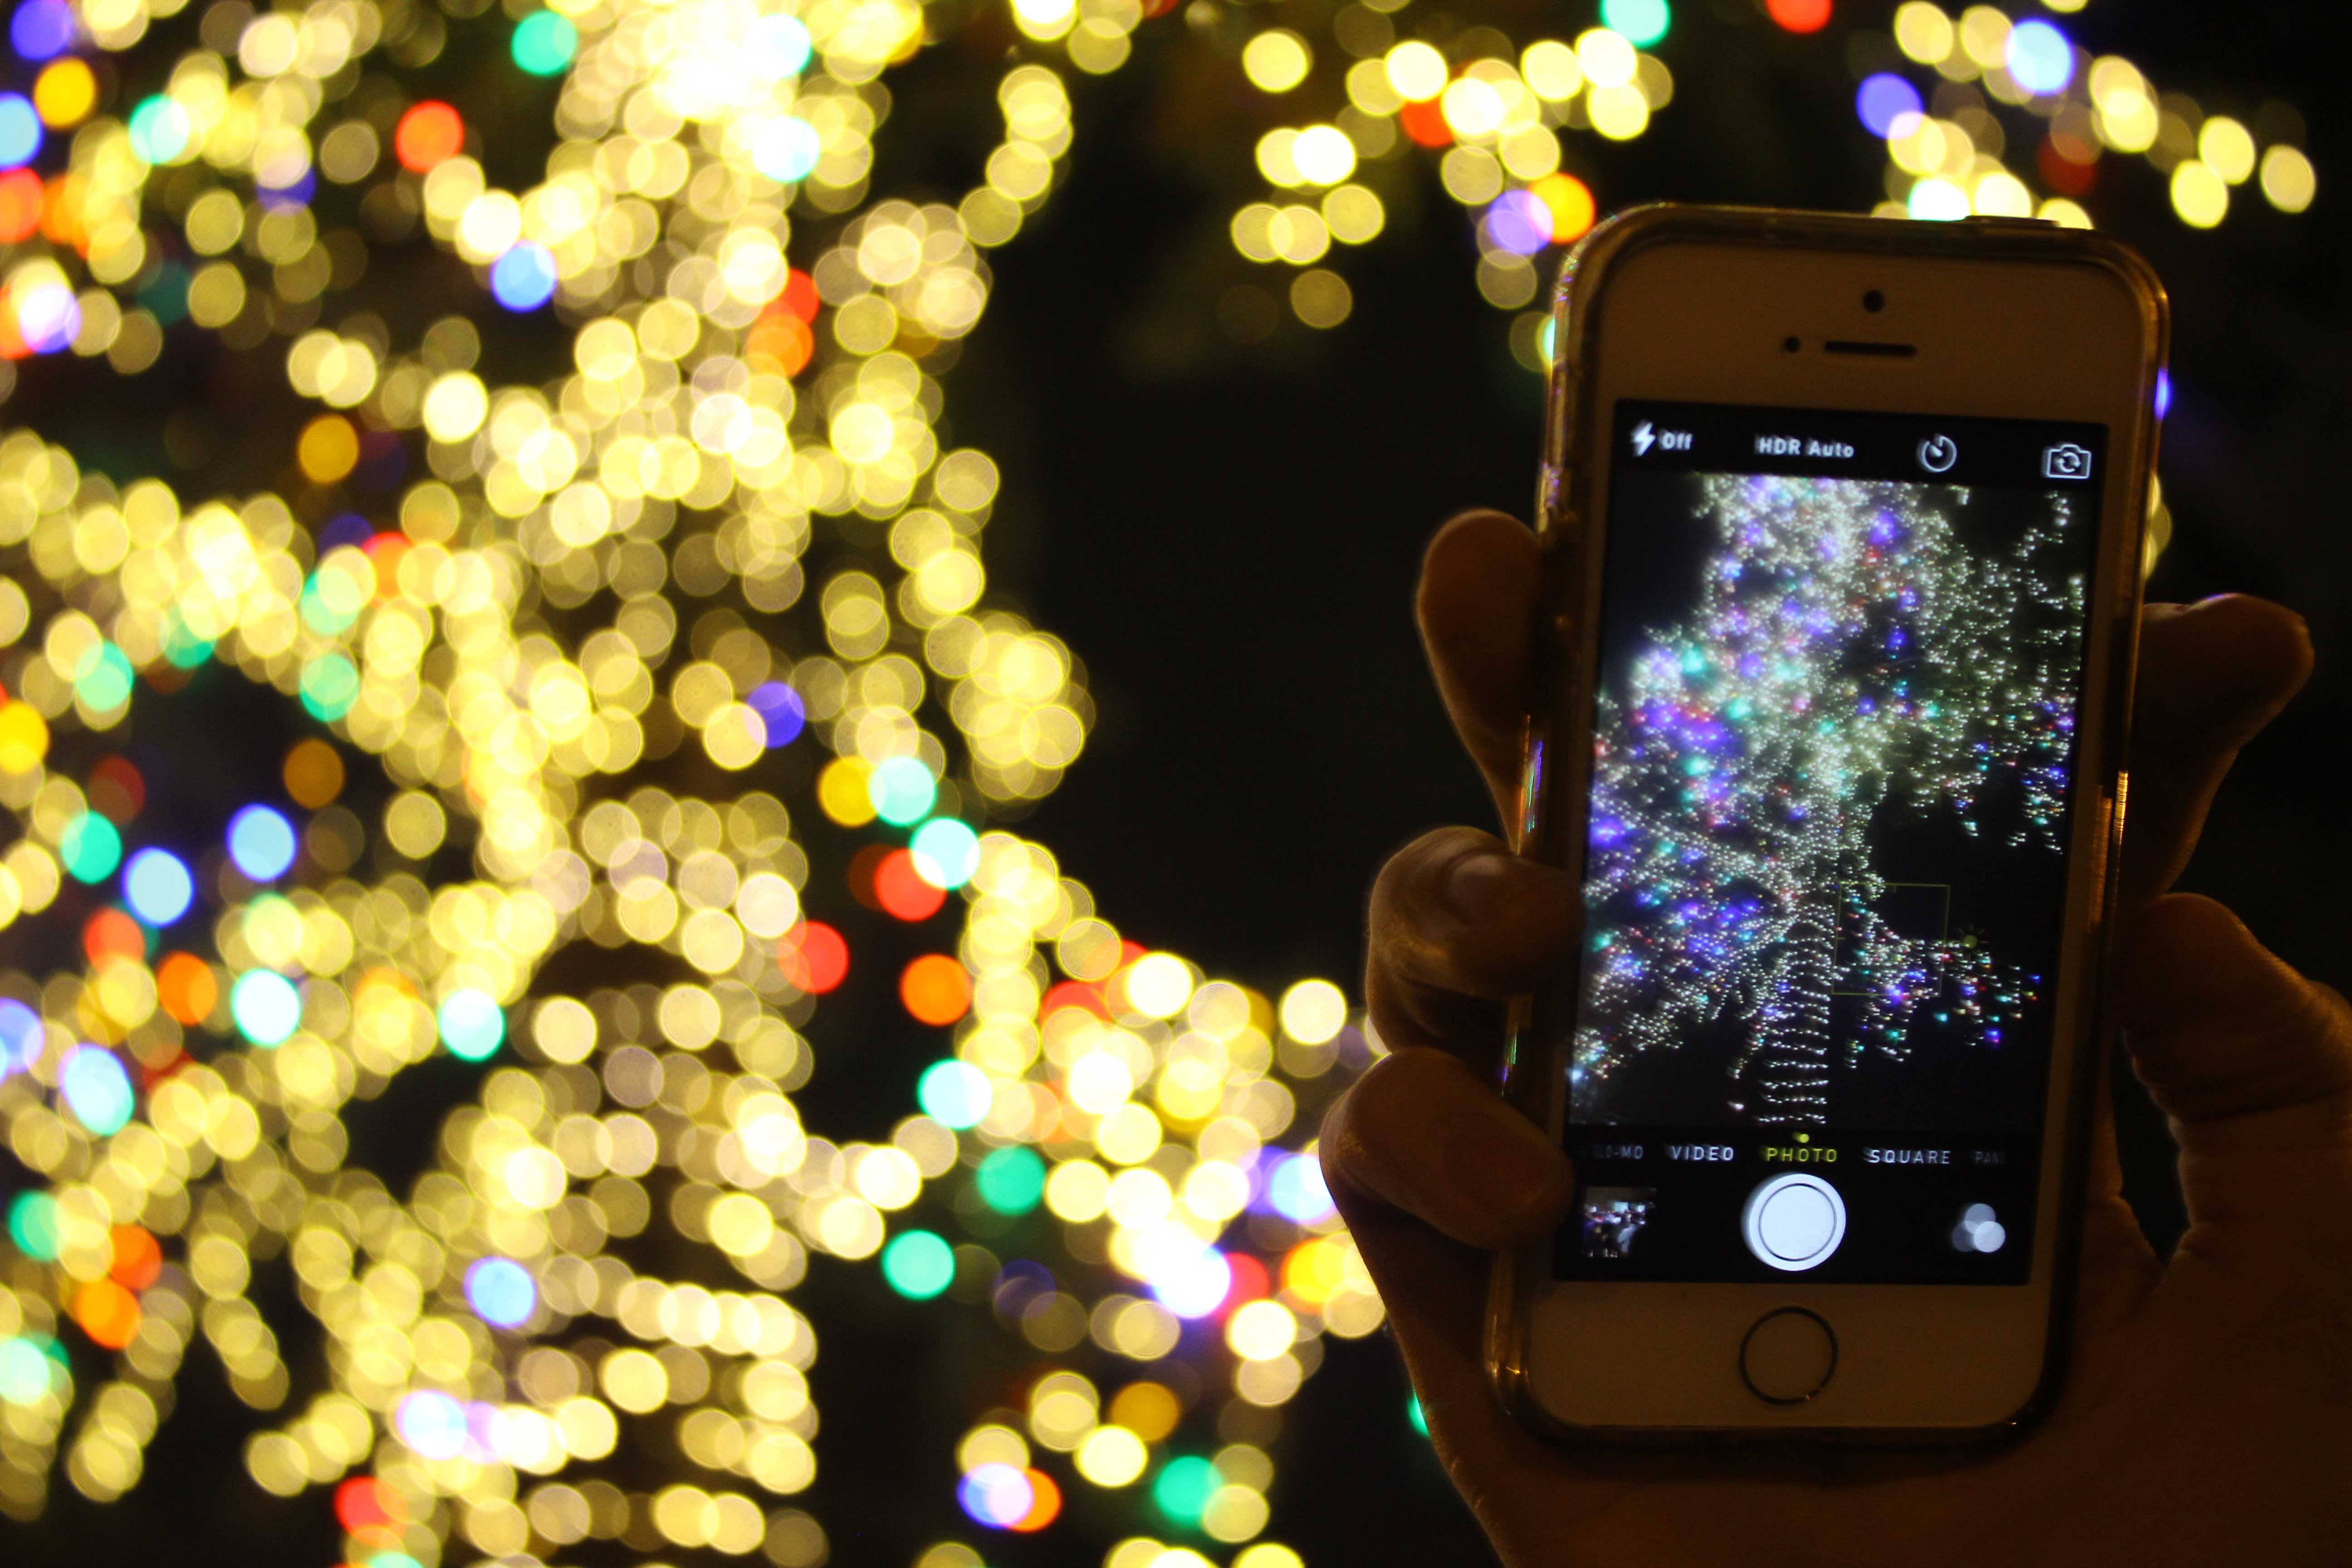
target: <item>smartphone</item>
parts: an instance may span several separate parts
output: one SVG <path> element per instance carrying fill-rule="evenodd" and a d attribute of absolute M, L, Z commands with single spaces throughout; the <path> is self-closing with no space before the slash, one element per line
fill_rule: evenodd
<path fill-rule="evenodd" d="M 2022 220 L 1934 223 L 1668 205 L 1631 212 L 1593 233 L 1569 259 L 1559 296 L 1540 526 L 1547 575 L 1538 697 L 1525 752 L 1518 847 L 1578 876 L 1584 907 L 1578 952 L 1551 988 L 1515 1008 L 1505 1091 L 1563 1142 L 1580 1183 L 1567 1224 L 1547 1244 L 1497 1260 L 1489 1320 L 1489 1367 L 1519 1417 L 1555 1437 L 1618 1440 L 1967 1441 L 2016 1430 L 2049 1405 L 2062 1374 L 2088 1121 L 2101 1040 L 2099 984 L 2126 787 L 2123 766 L 2168 312 L 2151 269 L 2111 238 Z"/>

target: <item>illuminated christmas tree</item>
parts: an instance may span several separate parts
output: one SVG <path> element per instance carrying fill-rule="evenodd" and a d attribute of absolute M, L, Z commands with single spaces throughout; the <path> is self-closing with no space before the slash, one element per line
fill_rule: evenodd
<path fill-rule="evenodd" d="M 1587 969 L 1591 1000 L 1579 1027 L 1575 1070 L 1579 1103 L 1609 1119 L 1612 1076 L 1642 1052 L 1683 1048 L 1692 1029 L 1727 1016 L 1744 1027 L 1726 1103 L 1734 1115 L 1768 1123 L 1820 1123 L 1829 1115 L 1833 1086 L 1832 996 L 1854 995 L 1859 1012 L 1849 1049 L 1906 1056 L 1917 1021 L 1929 1016 L 1993 1047 L 2036 999 L 2040 977 L 1961 940 L 1898 932 L 1881 909 L 1890 886 L 1873 838 L 1887 819 L 1948 814 L 1973 837 L 2000 802 L 2002 839 L 2055 856 L 2078 676 L 2084 537 L 2063 494 L 2008 545 L 1990 550 L 1957 523 L 1970 492 L 1844 480 L 1710 476 L 1696 485 L 1710 537 L 1691 615 L 1681 626 L 1648 629 L 1597 705 Z"/>

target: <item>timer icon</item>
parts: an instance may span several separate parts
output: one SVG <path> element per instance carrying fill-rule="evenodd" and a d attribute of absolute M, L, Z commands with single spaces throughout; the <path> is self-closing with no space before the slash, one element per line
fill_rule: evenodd
<path fill-rule="evenodd" d="M 1957 444 L 1949 437 L 1939 434 L 1922 441 L 1917 449 L 1917 459 L 1921 467 L 1931 473 L 1943 473 L 1953 468 L 1958 457 Z"/>

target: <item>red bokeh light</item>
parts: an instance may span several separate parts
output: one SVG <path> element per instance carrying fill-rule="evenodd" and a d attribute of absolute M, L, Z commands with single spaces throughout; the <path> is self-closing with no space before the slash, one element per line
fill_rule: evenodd
<path fill-rule="evenodd" d="M 925 920 L 937 913 L 945 902 L 946 892 L 924 880 L 916 868 L 910 852 L 898 848 L 885 857 L 874 870 L 874 896 L 883 910 L 899 920 L 911 922 Z"/>
<path fill-rule="evenodd" d="M 1445 121 L 1440 100 L 1432 99 L 1404 103 L 1398 114 L 1399 123 L 1412 141 L 1422 146 L 1434 148 L 1448 145 L 1453 140 L 1452 131 Z"/>
<path fill-rule="evenodd" d="M 1801 34 L 1817 32 L 1826 26 L 1832 16 L 1832 0 L 1766 0 L 1766 10 L 1771 20 L 1786 30 Z"/>
<path fill-rule="evenodd" d="M 45 191 L 40 178 L 28 170 L 18 168 L 0 175 L 0 243 L 13 244 L 27 238 L 37 229 L 44 211 Z"/>
<path fill-rule="evenodd" d="M 820 921 L 803 921 L 778 940 L 778 963 L 786 979 L 803 993 L 820 994 L 831 992 L 842 984 L 849 968 L 849 947 L 837 930 Z"/>
<path fill-rule="evenodd" d="M 83 943 L 87 957 L 93 965 L 110 957 L 143 960 L 147 952 L 145 931 L 135 919 L 120 909 L 107 908 L 92 915 L 84 926 Z"/>

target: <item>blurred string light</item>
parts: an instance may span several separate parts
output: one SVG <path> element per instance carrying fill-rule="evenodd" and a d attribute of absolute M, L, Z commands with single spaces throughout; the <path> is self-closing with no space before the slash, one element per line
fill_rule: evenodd
<path fill-rule="evenodd" d="M 1280 101 L 1286 121 L 1258 135 L 1255 163 L 1270 191 L 1240 205 L 1228 224 L 1233 247 L 1246 262 L 1291 270 L 1286 297 L 1306 325 L 1328 328 L 1348 318 L 1353 298 L 1336 268 L 1346 248 L 1372 243 L 1386 228 L 1402 160 L 1428 161 L 1477 237 L 1476 286 L 1491 303 L 1512 313 L 1511 347 L 1529 369 L 1544 370 L 1549 355 L 1539 294 L 1561 252 L 1596 221 L 1615 143 L 1638 139 L 1674 99 L 1675 79 L 1663 56 L 1678 20 L 1669 0 L 1603 0 L 1597 26 L 1570 36 L 1516 39 L 1493 26 L 1432 22 L 1424 37 L 1402 6 L 1367 0 L 1333 12 L 1328 42 L 1282 28 L 1255 32 L 1239 50 L 1244 76 Z M 2224 220 L 2235 188 L 2254 184 L 2279 211 L 2302 212 L 2317 185 L 2293 110 L 2270 104 L 2252 127 L 2154 88 L 2121 57 L 2091 58 L 2049 16 L 2018 19 L 1987 4 L 1953 13 L 1913 0 L 1895 11 L 1893 42 L 1847 58 L 1887 57 L 1860 82 L 1855 112 L 1891 156 L 1881 216 L 1951 220 L 1982 213 L 2089 225 L 2105 153 L 2142 153 L 2168 177 L 2172 207 L 2185 223 L 2209 228 Z M 1767 0 L 1769 18 L 1791 35 L 1821 35 L 1834 20 L 1832 0 Z M 1264 333 L 1245 310 L 1227 322 L 1244 341 Z M 1265 295 L 1255 283 L 1240 283 L 1227 303 Z M 1308 67 L 1318 56 L 1345 64 L 1318 76 Z M 2079 3 L 2047 5 L 2062 18 Z M 1620 188 L 1611 205 L 1639 195 Z"/>
<path fill-rule="evenodd" d="M 79 59 L 34 102 L 42 126 L 80 126 L 0 189 L 12 355 L 65 351 L 140 375 L 175 334 L 276 355 L 293 393 L 324 406 L 285 437 L 302 490 L 195 504 L 153 480 L 118 487 L 27 432 L 0 437 L 0 791 L 20 831 L 0 859 L 0 919 L 78 926 L 86 969 L 0 976 L 0 1117 L 38 1185 L 10 1195 L 0 1509 L 36 1513 L 54 1474 L 100 1501 L 135 1487 L 184 1356 L 199 1340 L 265 1423 L 242 1446 L 245 1472 L 273 1493 L 328 1489 L 355 1563 L 545 1558 L 614 1535 L 804 1565 L 825 1555 L 824 1527 L 791 1502 L 814 1478 L 814 1327 L 787 1300 L 814 1252 L 874 1262 L 899 1296 L 993 1316 L 1046 1365 L 959 1454 L 973 1531 L 1062 1531 L 1068 1487 L 1106 1490 L 1137 1510 L 1110 1562 L 1207 1562 L 1170 1531 L 1249 1568 L 1296 1568 L 1267 1531 L 1280 1416 L 1332 1335 L 1372 1332 L 1381 1308 L 1297 1144 L 1338 1064 L 1367 1056 L 1338 988 L 1315 981 L 1276 1001 L 1124 941 L 1045 849 L 988 824 L 1050 791 L 1084 745 L 1090 710 L 1069 650 L 985 596 L 981 542 L 1000 484 L 987 455 L 939 442 L 945 375 L 989 297 L 986 260 L 1051 195 L 1073 132 L 1062 77 L 1035 62 L 1005 68 L 984 182 L 954 205 L 877 200 L 866 188 L 884 71 L 920 36 L 910 5 L 799 18 L 690 5 L 648 32 L 618 9 L 530 13 L 502 40 L 518 76 L 562 76 L 547 179 L 525 191 L 492 188 L 466 101 L 339 100 L 389 14 L 338 1 L 213 26 L 149 95 L 123 101 Z M 281 797 L 220 804 L 209 843 L 149 847 L 121 735 L 213 662 L 281 693 L 319 730 L 285 756 Z M 852 963 L 861 900 L 892 921 L 957 921 L 896 975 L 907 1038 L 938 1042 L 887 1141 L 835 1143 L 804 1128 L 792 1100 Z M 373 319 L 321 315 L 317 280 L 354 200 L 475 268 L 479 304 L 398 341 Z M 439 1054 L 482 1065 L 425 1175 L 398 1194 L 352 1163 L 347 1114 Z M 501 381 L 469 316 L 562 308 L 571 370 L 548 388 Z M 112 0 L 56 14 L 31 0 L 13 36 L 114 53 L 140 45 L 151 13 Z M 1123 60 L 1135 15 L 1038 5 L 1015 18 L 1092 70 Z M 289 1365 L 255 1260 L 283 1255 L 330 1352 Z M 732 1290 L 640 1271 L 629 1239 L 652 1228 L 742 1279 Z M 622 1491 L 605 1464 L 640 1427 L 681 1457 L 654 1491 Z M 565 996 L 536 983 L 548 958 L 584 945 L 611 978 Z M 752 770 L 815 747 L 815 788 L 788 810 Z M 1354 146 L 1329 126 L 1293 150 L 1307 176 L 1344 179 Z M 806 842 L 855 846 L 847 883 L 812 883 Z M 387 449 L 423 469 L 380 501 L 362 480 Z M 1328 204 L 1342 234 L 1377 232 L 1377 201 Z M 1346 315 L 1343 283 L 1296 291 L 1327 324 Z M 1261 72 L 1313 79 L 1305 41 Z"/>
<path fill-rule="evenodd" d="M 2308 207 L 2317 189 L 2298 113 L 2282 103 L 2267 103 L 2248 121 L 2208 111 L 2186 93 L 2158 90 L 2135 65 L 2118 55 L 2091 57 L 2054 21 L 2039 17 L 2019 20 L 1988 4 L 1949 13 L 1927 0 L 1905 0 L 1892 17 L 1892 37 L 1906 70 L 1886 69 L 1865 79 L 1855 107 L 1865 128 L 1886 142 L 1888 156 L 1883 216 L 1946 218 L 1971 216 L 2039 216 L 2074 226 L 2090 226 L 2093 205 L 2125 158 L 2140 158 L 2165 176 L 2175 216 L 2192 227 L 2211 228 L 2224 221 L 2238 188 L 2252 184 L 2279 212 L 2300 213 Z M 2062 15 L 2080 5 L 2052 5 Z"/>
<path fill-rule="evenodd" d="M 866 1261 L 905 1299 L 986 1313 L 1042 1360 L 1015 1391 L 979 1391 L 955 1473 L 988 1471 L 971 1531 L 1067 1530 L 1066 1487 L 1113 1493 L 1132 1513 L 1107 1568 L 1298 1568 L 1268 1531 L 1281 1416 L 1333 1336 L 1374 1331 L 1382 1310 L 1302 1141 L 1337 1076 L 1370 1051 L 1338 987 L 1309 980 L 1272 999 L 1125 940 L 1044 846 L 991 825 L 1049 793 L 1084 748 L 1092 712 L 1070 650 L 990 597 L 982 542 L 1000 496 L 995 463 L 940 438 L 956 353 L 993 288 L 989 259 L 1052 198 L 1076 133 L 1064 72 L 1119 69 L 1148 7 L 1020 0 L 976 185 L 953 202 L 903 202 L 869 188 L 889 68 L 922 47 L 923 16 L 906 0 L 781 16 L 719 5 L 572 6 L 475 19 L 336 0 L 272 13 L 205 12 L 200 48 L 150 38 L 154 0 L 26 0 L 11 13 L 23 163 L 0 174 L 0 396 L 26 356 L 57 353 L 139 376 L 173 343 L 209 333 L 321 407 L 285 437 L 290 493 L 197 501 L 153 480 L 117 485 L 29 431 L 0 435 L 0 793 L 18 828 L 0 859 L 0 921 L 52 924 L 86 967 L 0 976 L 0 1123 L 37 1185 L 11 1194 L 0 1306 L 0 1510 L 37 1512 L 53 1475 L 100 1501 L 130 1490 L 197 1340 L 267 1424 L 242 1448 L 246 1473 L 274 1493 L 329 1489 L 353 1561 L 551 1558 L 593 1538 L 814 1564 L 825 1533 L 793 1500 L 814 1479 L 814 1327 L 788 1300 L 814 1253 Z M 1514 40 L 1476 26 L 1430 42 L 1395 10 L 1344 6 L 1325 36 L 1258 29 L 1235 52 L 1279 125 L 1246 148 L 1267 195 L 1234 213 L 1231 243 L 1313 328 L 1352 315 L 1336 258 L 1385 232 L 1397 164 L 1427 163 L 1478 239 L 1477 282 L 1540 365 L 1539 269 L 1594 222 L 1606 159 L 1672 102 L 1673 9 L 1630 0 L 1573 37 Z M 282 788 L 173 849 L 193 886 L 178 924 L 112 879 L 147 848 L 118 731 L 215 662 L 297 704 L 319 733 L 287 757 Z M 834 1142 L 803 1126 L 793 1102 L 868 930 L 861 902 L 889 921 L 953 921 L 912 963 L 872 976 L 936 1049 L 887 1140 Z M 2140 143 L 2199 214 L 2250 182 L 2287 211 L 2309 205 L 2315 178 L 2292 135 L 2184 112 L 2118 61 L 2077 62 L 2059 100 L 2086 103 L 2089 149 Z M 1966 167 L 1931 169 L 1975 208 L 1994 155 L 1946 84 L 2001 99 L 2009 26 L 1906 5 L 1895 20 L 1917 102 L 1885 112 L 1890 147 L 1950 118 L 1971 136 Z M 400 93 L 446 41 L 552 90 L 556 143 L 537 184 L 494 188 L 475 105 Z M 400 1194 L 350 1161 L 348 1114 L 442 1054 L 482 1064 L 424 1175 Z M 341 246 L 436 247 L 474 272 L 479 299 L 403 337 L 325 294 Z M 289 1367 L 254 1261 L 283 1255 L 330 1353 Z M 559 353 L 551 383 L 515 381 L 471 320 L 499 314 Z M 651 1231 L 743 1283 L 728 1289 L 641 1270 L 632 1238 Z M 632 1449 L 681 1456 L 652 1492 L 614 1483 L 625 1428 Z M 787 807 L 760 771 L 807 754 L 816 781 Z M 538 979 L 567 950 L 600 976 L 567 996 Z M 982 1552 L 958 1540 L 928 1550 L 923 1568 L 974 1568 Z M 1821 27 L 1829 6 L 1792 0 L 1771 13 L 1790 32 Z M 852 856 L 846 882 L 810 873 L 816 840 Z"/>

